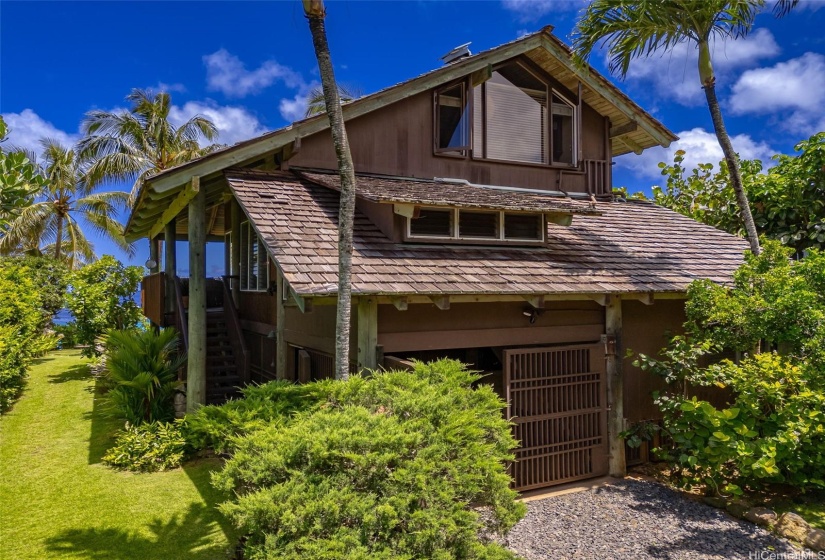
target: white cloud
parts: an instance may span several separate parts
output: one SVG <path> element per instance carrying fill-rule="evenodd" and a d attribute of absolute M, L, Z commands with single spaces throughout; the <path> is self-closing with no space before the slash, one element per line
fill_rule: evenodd
<path fill-rule="evenodd" d="M 27 108 L 19 113 L 2 113 L 9 130 L 9 139 L 4 144 L 8 147 L 15 146 L 39 154 L 42 149 L 40 141 L 43 137 L 53 139 L 65 146 L 72 146 L 79 138 L 79 134 L 67 132 L 57 128 L 51 123 L 43 119 L 32 110 Z"/>
<path fill-rule="evenodd" d="M 648 58 L 632 61 L 626 78 L 648 84 L 653 84 L 657 92 L 662 96 L 688 106 L 701 104 L 705 100 L 698 75 L 698 51 L 693 42 L 683 42 L 668 51 L 661 56 L 655 54 Z M 769 29 L 761 28 L 744 38 L 739 40 L 715 41 L 712 46 L 712 58 L 718 84 L 724 84 L 731 71 L 756 64 L 758 60 L 773 57 L 779 54 L 780 48 Z"/>
<path fill-rule="evenodd" d="M 188 90 L 182 83 L 173 83 L 169 84 L 164 82 L 159 82 L 153 90 L 171 93 L 175 92 L 180 93 L 184 93 Z"/>
<path fill-rule="evenodd" d="M 247 70 L 241 60 L 223 48 L 213 53 L 202 57 L 207 71 L 207 84 L 209 89 L 220 91 L 230 97 L 244 97 L 250 94 L 258 93 L 278 81 L 282 81 L 289 89 L 302 89 L 306 85 L 301 75 L 288 67 L 282 65 L 273 60 L 265 61 L 261 66 L 254 70 Z"/>
<path fill-rule="evenodd" d="M 661 174 L 658 165 L 659 161 L 672 164 L 675 152 L 680 149 L 686 152 L 683 165 L 689 170 L 693 169 L 700 163 L 712 163 L 715 167 L 724 157 L 722 150 L 714 133 L 706 131 L 702 128 L 689 129 L 678 133 L 680 140 L 672 143 L 669 148 L 656 147 L 645 150 L 641 155 L 630 154 L 619 157 L 615 161 L 617 166 L 627 169 L 640 178 L 649 179 L 661 178 Z M 767 143 L 754 141 L 749 135 L 742 134 L 731 137 L 731 141 L 735 150 L 742 159 L 761 159 L 765 167 L 771 166 L 771 158 L 776 152 Z"/>
<path fill-rule="evenodd" d="M 170 108 L 169 119 L 174 125 L 178 126 L 198 114 L 210 119 L 216 126 L 219 132 L 218 142 L 229 145 L 258 136 L 267 131 L 257 118 L 246 109 L 238 106 L 222 106 L 210 101 L 203 102 L 197 101 L 191 101 L 186 103 L 181 107 L 174 105 Z"/>
<path fill-rule="evenodd" d="M 735 114 L 774 114 L 778 119 L 778 125 L 791 132 L 808 135 L 825 129 L 825 55 L 809 52 L 800 57 L 775 64 L 774 66 L 746 71 L 733 86 L 730 101 L 731 112 Z"/>
<path fill-rule="evenodd" d="M 502 7 L 509 11 L 514 12 L 519 20 L 523 22 L 534 21 L 552 12 L 574 11 L 584 7 L 589 0 L 502 0 Z"/>

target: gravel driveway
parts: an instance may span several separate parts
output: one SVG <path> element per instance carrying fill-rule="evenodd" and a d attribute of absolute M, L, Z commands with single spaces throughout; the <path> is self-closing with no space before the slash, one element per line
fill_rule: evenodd
<path fill-rule="evenodd" d="M 602 559 L 709 559 L 750 558 L 761 558 L 758 553 L 769 551 L 776 554 L 800 552 L 789 544 L 755 525 L 732 518 L 721 511 L 686 498 L 658 483 L 638 480 L 621 480 L 593 489 L 529 502 L 527 516 L 515 526 L 506 539 L 507 546 L 527 560 L 587 558 Z"/>

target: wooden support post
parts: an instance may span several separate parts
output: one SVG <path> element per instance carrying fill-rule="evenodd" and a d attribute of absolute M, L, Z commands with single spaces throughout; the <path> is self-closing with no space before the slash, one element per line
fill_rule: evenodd
<path fill-rule="evenodd" d="M 358 335 L 357 339 L 358 345 L 358 357 L 357 361 L 359 370 L 366 369 L 374 370 L 378 367 L 377 358 L 377 314 L 378 306 L 376 297 L 359 297 L 357 306 L 358 322 Z"/>
<path fill-rule="evenodd" d="M 621 296 L 613 294 L 608 297 L 606 308 L 606 368 L 608 419 L 609 458 L 609 475 L 616 477 L 623 477 L 627 475 L 624 440 L 618 435 L 624 430 L 623 395 L 623 381 L 622 363 L 623 359 L 622 336 L 622 303 Z"/>
<path fill-rule="evenodd" d="M 150 274 L 155 274 L 159 272 L 159 261 L 158 246 L 159 248 L 158 240 L 154 237 L 149 238 L 149 260 L 154 262 L 154 266 L 150 267 L 149 270 Z"/>
<path fill-rule="evenodd" d="M 287 359 L 287 346 L 284 335 L 285 325 L 285 310 L 283 298 L 284 290 L 284 281 L 283 276 L 279 270 L 276 274 L 276 376 L 277 379 L 286 379 Z"/>
<path fill-rule="evenodd" d="M 230 269 L 229 274 L 239 277 L 231 279 L 231 289 L 232 295 L 236 308 L 240 308 L 240 265 L 241 243 L 241 209 L 237 201 L 233 199 L 230 205 L 231 234 L 230 261 Z"/>
<path fill-rule="evenodd" d="M 189 298 L 188 331 L 189 343 L 187 365 L 187 412 L 191 412 L 206 403 L 206 281 L 205 259 L 206 239 L 206 192 L 200 189 L 190 202 L 188 212 L 189 270 Z"/>
<path fill-rule="evenodd" d="M 396 297 L 392 298 L 392 302 L 395 308 L 400 311 L 406 311 L 408 308 L 408 301 L 407 297 L 402 296 L 400 297 Z"/>
<path fill-rule="evenodd" d="M 166 276 L 166 296 L 165 309 L 167 313 L 171 313 L 175 311 L 175 288 L 176 266 L 176 219 L 172 218 L 165 226 L 164 231 L 164 269 Z"/>

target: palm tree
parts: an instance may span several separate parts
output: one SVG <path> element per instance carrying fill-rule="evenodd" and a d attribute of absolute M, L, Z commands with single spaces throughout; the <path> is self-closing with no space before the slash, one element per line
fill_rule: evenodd
<path fill-rule="evenodd" d="M 323 90 L 326 110 L 329 119 L 334 148 L 338 162 L 341 187 L 339 211 L 339 230 L 338 249 L 339 257 L 335 363 L 335 374 L 337 379 L 346 379 L 349 374 L 349 361 L 351 306 L 351 277 L 353 242 L 353 228 L 355 205 L 355 176 L 353 163 L 346 134 L 339 92 L 335 77 L 325 30 L 325 10 L 323 0 L 302 0 L 304 9 L 312 36 L 314 48 L 319 67 Z"/>
<path fill-rule="evenodd" d="M 759 239 L 742 181 L 738 159 L 726 130 L 715 88 L 716 77 L 712 65 L 710 40 L 717 38 L 739 38 L 749 34 L 755 17 L 765 5 L 765 0 L 595 0 L 586 9 L 575 28 L 573 47 L 579 57 L 586 59 L 598 44 L 608 46 L 610 72 L 618 72 L 624 79 L 632 59 L 648 56 L 655 52 L 670 49 L 683 42 L 694 42 L 698 49 L 698 64 L 700 81 L 705 93 L 716 135 L 728 166 L 732 185 L 751 250 L 755 255 L 760 253 Z M 793 7 L 795 0 L 779 0 L 785 12 Z"/>
<path fill-rule="evenodd" d="M 110 112 L 99 110 L 88 111 L 82 125 L 82 131 L 87 135 L 79 142 L 80 156 L 92 162 L 88 169 L 89 184 L 95 185 L 104 180 L 135 180 L 131 195 L 135 196 L 143 180 L 147 176 L 192 160 L 222 147 L 214 144 L 204 147 L 199 144 L 201 139 L 212 141 L 217 138 L 218 132 L 214 123 L 202 115 L 196 115 L 178 127 L 174 126 L 169 120 L 171 97 L 167 92 L 156 93 L 146 90 L 135 89 L 126 98 L 131 104 L 129 111 Z"/>
<path fill-rule="evenodd" d="M 308 104 L 305 116 L 310 117 L 325 112 L 326 108 L 324 92 L 322 87 L 315 87 L 310 90 L 307 98 Z M 341 103 L 347 103 L 358 98 L 362 95 L 354 88 L 340 84 L 337 85 Z"/>
<path fill-rule="evenodd" d="M 128 193 L 118 191 L 106 192 L 94 192 L 94 188 L 87 178 L 87 165 L 82 162 L 74 149 L 64 147 L 54 140 L 42 139 L 43 152 L 39 165 L 47 183 L 38 194 L 34 203 L 23 209 L 19 216 L 11 222 L 5 235 L 0 241 L 0 254 L 11 254 L 27 252 L 36 252 L 53 255 L 54 259 L 67 261 L 71 269 L 95 259 L 93 244 L 88 239 L 82 224 L 113 241 L 127 253 L 131 253 L 131 247 L 124 239 L 121 225 L 116 218 L 118 212 L 128 207 L 129 201 Z"/>

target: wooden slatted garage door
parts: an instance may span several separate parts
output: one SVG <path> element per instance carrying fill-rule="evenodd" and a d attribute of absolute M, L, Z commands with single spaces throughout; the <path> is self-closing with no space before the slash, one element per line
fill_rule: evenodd
<path fill-rule="evenodd" d="M 529 490 L 582 479 L 606 475 L 608 471 L 608 448 L 604 348 L 602 344 L 574 346 L 510 349 L 504 351 L 505 388 L 508 405 L 507 416 L 514 424 L 514 435 L 521 445 L 516 451 L 516 460 L 511 467 L 516 490 Z"/>

